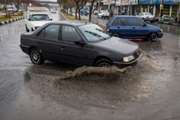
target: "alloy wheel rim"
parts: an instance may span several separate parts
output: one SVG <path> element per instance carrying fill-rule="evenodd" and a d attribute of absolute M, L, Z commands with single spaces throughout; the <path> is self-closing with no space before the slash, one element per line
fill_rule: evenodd
<path fill-rule="evenodd" d="M 32 52 L 32 59 L 34 63 L 38 63 L 40 59 L 40 56 L 38 52 L 37 51 L 33 51 L 35 52 Z"/>

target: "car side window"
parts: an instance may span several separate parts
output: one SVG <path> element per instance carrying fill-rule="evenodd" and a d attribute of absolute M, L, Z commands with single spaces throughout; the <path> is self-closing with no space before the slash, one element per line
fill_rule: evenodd
<path fill-rule="evenodd" d="M 112 23 L 113 26 L 116 26 L 121 24 L 119 18 L 118 18 L 114 19 L 114 21 Z"/>
<path fill-rule="evenodd" d="M 124 26 L 125 26 L 129 23 L 128 22 L 125 18 L 117 18 L 113 21 L 112 25 L 115 26 L 119 25 Z"/>
<path fill-rule="evenodd" d="M 81 39 L 81 38 L 77 32 L 74 27 L 66 25 L 63 25 L 62 28 L 62 40 L 65 41 L 72 41 L 70 42 L 76 41 L 80 41 Z"/>
<path fill-rule="evenodd" d="M 60 25 L 49 25 L 49 26 L 45 28 L 44 33 L 44 38 L 48 40 L 53 40 L 57 41 L 59 37 L 59 31 Z"/>
<path fill-rule="evenodd" d="M 37 34 L 37 36 L 43 39 L 51 41 L 55 41 L 59 40 L 59 35 L 60 25 L 49 25 L 41 31 L 39 31 L 41 32 Z"/>
<path fill-rule="evenodd" d="M 126 20 L 128 21 L 128 25 L 131 26 L 143 26 L 144 23 L 142 19 L 138 18 L 133 18 Z"/>

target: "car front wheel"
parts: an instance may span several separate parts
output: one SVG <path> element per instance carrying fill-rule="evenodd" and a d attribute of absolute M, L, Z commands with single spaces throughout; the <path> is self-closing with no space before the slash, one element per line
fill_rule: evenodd
<path fill-rule="evenodd" d="M 33 64 L 35 64 L 39 65 L 44 63 L 44 60 L 42 54 L 41 55 L 40 50 L 36 49 L 32 49 L 30 52 L 30 58 Z"/>
<path fill-rule="evenodd" d="M 158 38 L 157 33 L 151 33 L 148 37 L 147 39 L 150 41 L 154 42 L 155 40 L 156 42 Z"/>
<path fill-rule="evenodd" d="M 102 58 L 103 59 L 100 59 L 95 62 L 95 66 L 100 67 L 109 67 L 113 64 L 112 63 L 110 60 Z"/>

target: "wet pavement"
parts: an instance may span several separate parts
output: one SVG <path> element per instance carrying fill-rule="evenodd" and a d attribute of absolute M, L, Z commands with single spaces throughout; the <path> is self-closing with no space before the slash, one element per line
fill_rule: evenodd
<path fill-rule="evenodd" d="M 70 120 L 90 120 L 94 119 L 103 120 L 179 120 L 180 102 L 180 39 L 179 28 L 175 26 L 161 25 L 165 32 L 163 37 L 160 41 L 151 43 L 152 42 L 140 42 L 138 43 L 144 51 L 144 55 L 137 65 L 127 70 L 126 72 L 120 72 L 115 68 L 113 68 L 102 71 L 102 74 L 99 73 L 100 70 L 96 68 L 86 67 L 78 68 L 66 65 L 48 62 L 43 65 L 39 66 L 31 64 L 29 57 L 22 52 L 19 47 L 20 34 L 25 31 L 23 20 L 3 26 L 0 26 L 0 103 L 0 120 Z M 94 71 L 87 74 L 82 73 L 82 71 Z M 63 76 L 68 76 L 67 78 Z"/>

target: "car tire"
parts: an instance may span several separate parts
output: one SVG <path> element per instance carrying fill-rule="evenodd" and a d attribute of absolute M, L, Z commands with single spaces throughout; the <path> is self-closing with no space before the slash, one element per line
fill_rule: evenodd
<path fill-rule="evenodd" d="M 40 65 L 44 63 L 44 60 L 42 54 L 41 55 L 40 50 L 34 48 L 30 50 L 30 54 L 29 55 L 32 62 L 34 64 Z"/>
<path fill-rule="evenodd" d="M 100 58 L 102 59 L 98 59 L 95 63 L 95 66 L 100 67 L 108 67 L 112 66 L 112 62 L 109 60 L 104 58 Z"/>
<path fill-rule="evenodd" d="M 157 33 L 152 33 L 148 36 L 147 40 L 148 38 L 148 41 L 154 42 L 157 41 L 158 35 L 157 37 Z"/>

